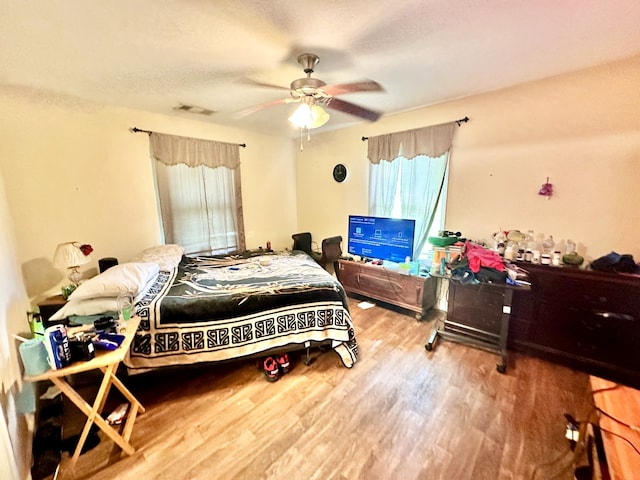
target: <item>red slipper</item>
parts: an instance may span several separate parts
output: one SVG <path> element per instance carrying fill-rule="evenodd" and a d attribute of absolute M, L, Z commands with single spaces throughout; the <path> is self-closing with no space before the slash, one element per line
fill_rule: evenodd
<path fill-rule="evenodd" d="M 263 360 L 262 367 L 266 380 L 270 382 L 274 382 L 278 380 L 280 375 L 279 367 L 276 361 L 273 356 L 268 356 Z"/>
<path fill-rule="evenodd" d="M 290 365 L 289 358 L 287 353 L 284 353 L 276 355 L 275 359 L 277 363 L 282 374 L 288 373 L 290 370 Z"/>

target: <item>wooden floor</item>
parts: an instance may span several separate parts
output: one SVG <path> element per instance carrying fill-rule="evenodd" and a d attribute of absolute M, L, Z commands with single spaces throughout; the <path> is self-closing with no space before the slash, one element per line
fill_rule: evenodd
<path fill-rule="evenodd" d="M 498 357 L 491 353 L 448 342 L 440 342 L 431 353 L 423 347 L 435 322 L 433 315 L 420 323 L 411 315 L 377 307 L 362 311 L 352 299 L 350 306 L 360 350 L 360 361 L 351 369 L 344 368 L 334 352 L 311 351 L 316 360 L 307 368 L 297 356 L 292 372 L 274 383 L 267 383 L 252 360 L 221 365 L 192 367 L 130 377 L 126 382 L 148 410 L 138 418 L 132 439 L 136 454 L 121 459 L 111 441 L 103 439 L 97 447 L 81 456 L 74 472 L 69 467 L 68 457 L 65 453 L 58 478 L 115 479 L 309 479 L 572 479 L 572 453 L 565 437 L 564 412 L 579 416 L 588 409 L 588 375 L 521 355 L 511 354 L 507 374 L 499 374 L 495 367 Z"/>

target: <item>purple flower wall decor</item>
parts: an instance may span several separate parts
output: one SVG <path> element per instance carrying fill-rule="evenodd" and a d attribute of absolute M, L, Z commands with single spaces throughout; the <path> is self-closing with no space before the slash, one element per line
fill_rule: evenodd
<path fill-rule="evenodd" d="M 548 199 L 552 196 L 553 192 L 553 186 L 549 181 L 549 177 L 547 177 L 546 183 L 543 184 L 540 189 L 538 193 L 539 195 L 544 196 Z"/>

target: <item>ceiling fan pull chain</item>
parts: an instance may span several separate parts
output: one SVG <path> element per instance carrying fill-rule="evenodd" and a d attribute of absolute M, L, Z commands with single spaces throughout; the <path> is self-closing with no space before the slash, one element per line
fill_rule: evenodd
<path fill-rule="evenodd" d="M 300 130 L 300 151 L 302 151 L 304 150 L 303 146 L 304 142 L 304 136 L 303 138 L 305 127 L 301 127 Z M 311 138 L 310 133 L 310 129 L 308 128 L 306 128 L 307 136 L 307 142 L 310 142 Z"/>

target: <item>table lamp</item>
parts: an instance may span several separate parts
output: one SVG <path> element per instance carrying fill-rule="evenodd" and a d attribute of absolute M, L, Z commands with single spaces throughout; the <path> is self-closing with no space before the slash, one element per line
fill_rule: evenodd
<path fill-rule="evenodd" d="M 66 242 L 58 245 L 54 255 L 54 265 L 59 268 L 69 269 L 68 278 L 75 285 L 77 285 L 83 277 L 79 270 L 79 266 L 89 263 L 90 260 L 89 255 L 91 248 L 87 249 L 87 245 L 81 245 L 76 242 Z"/>

